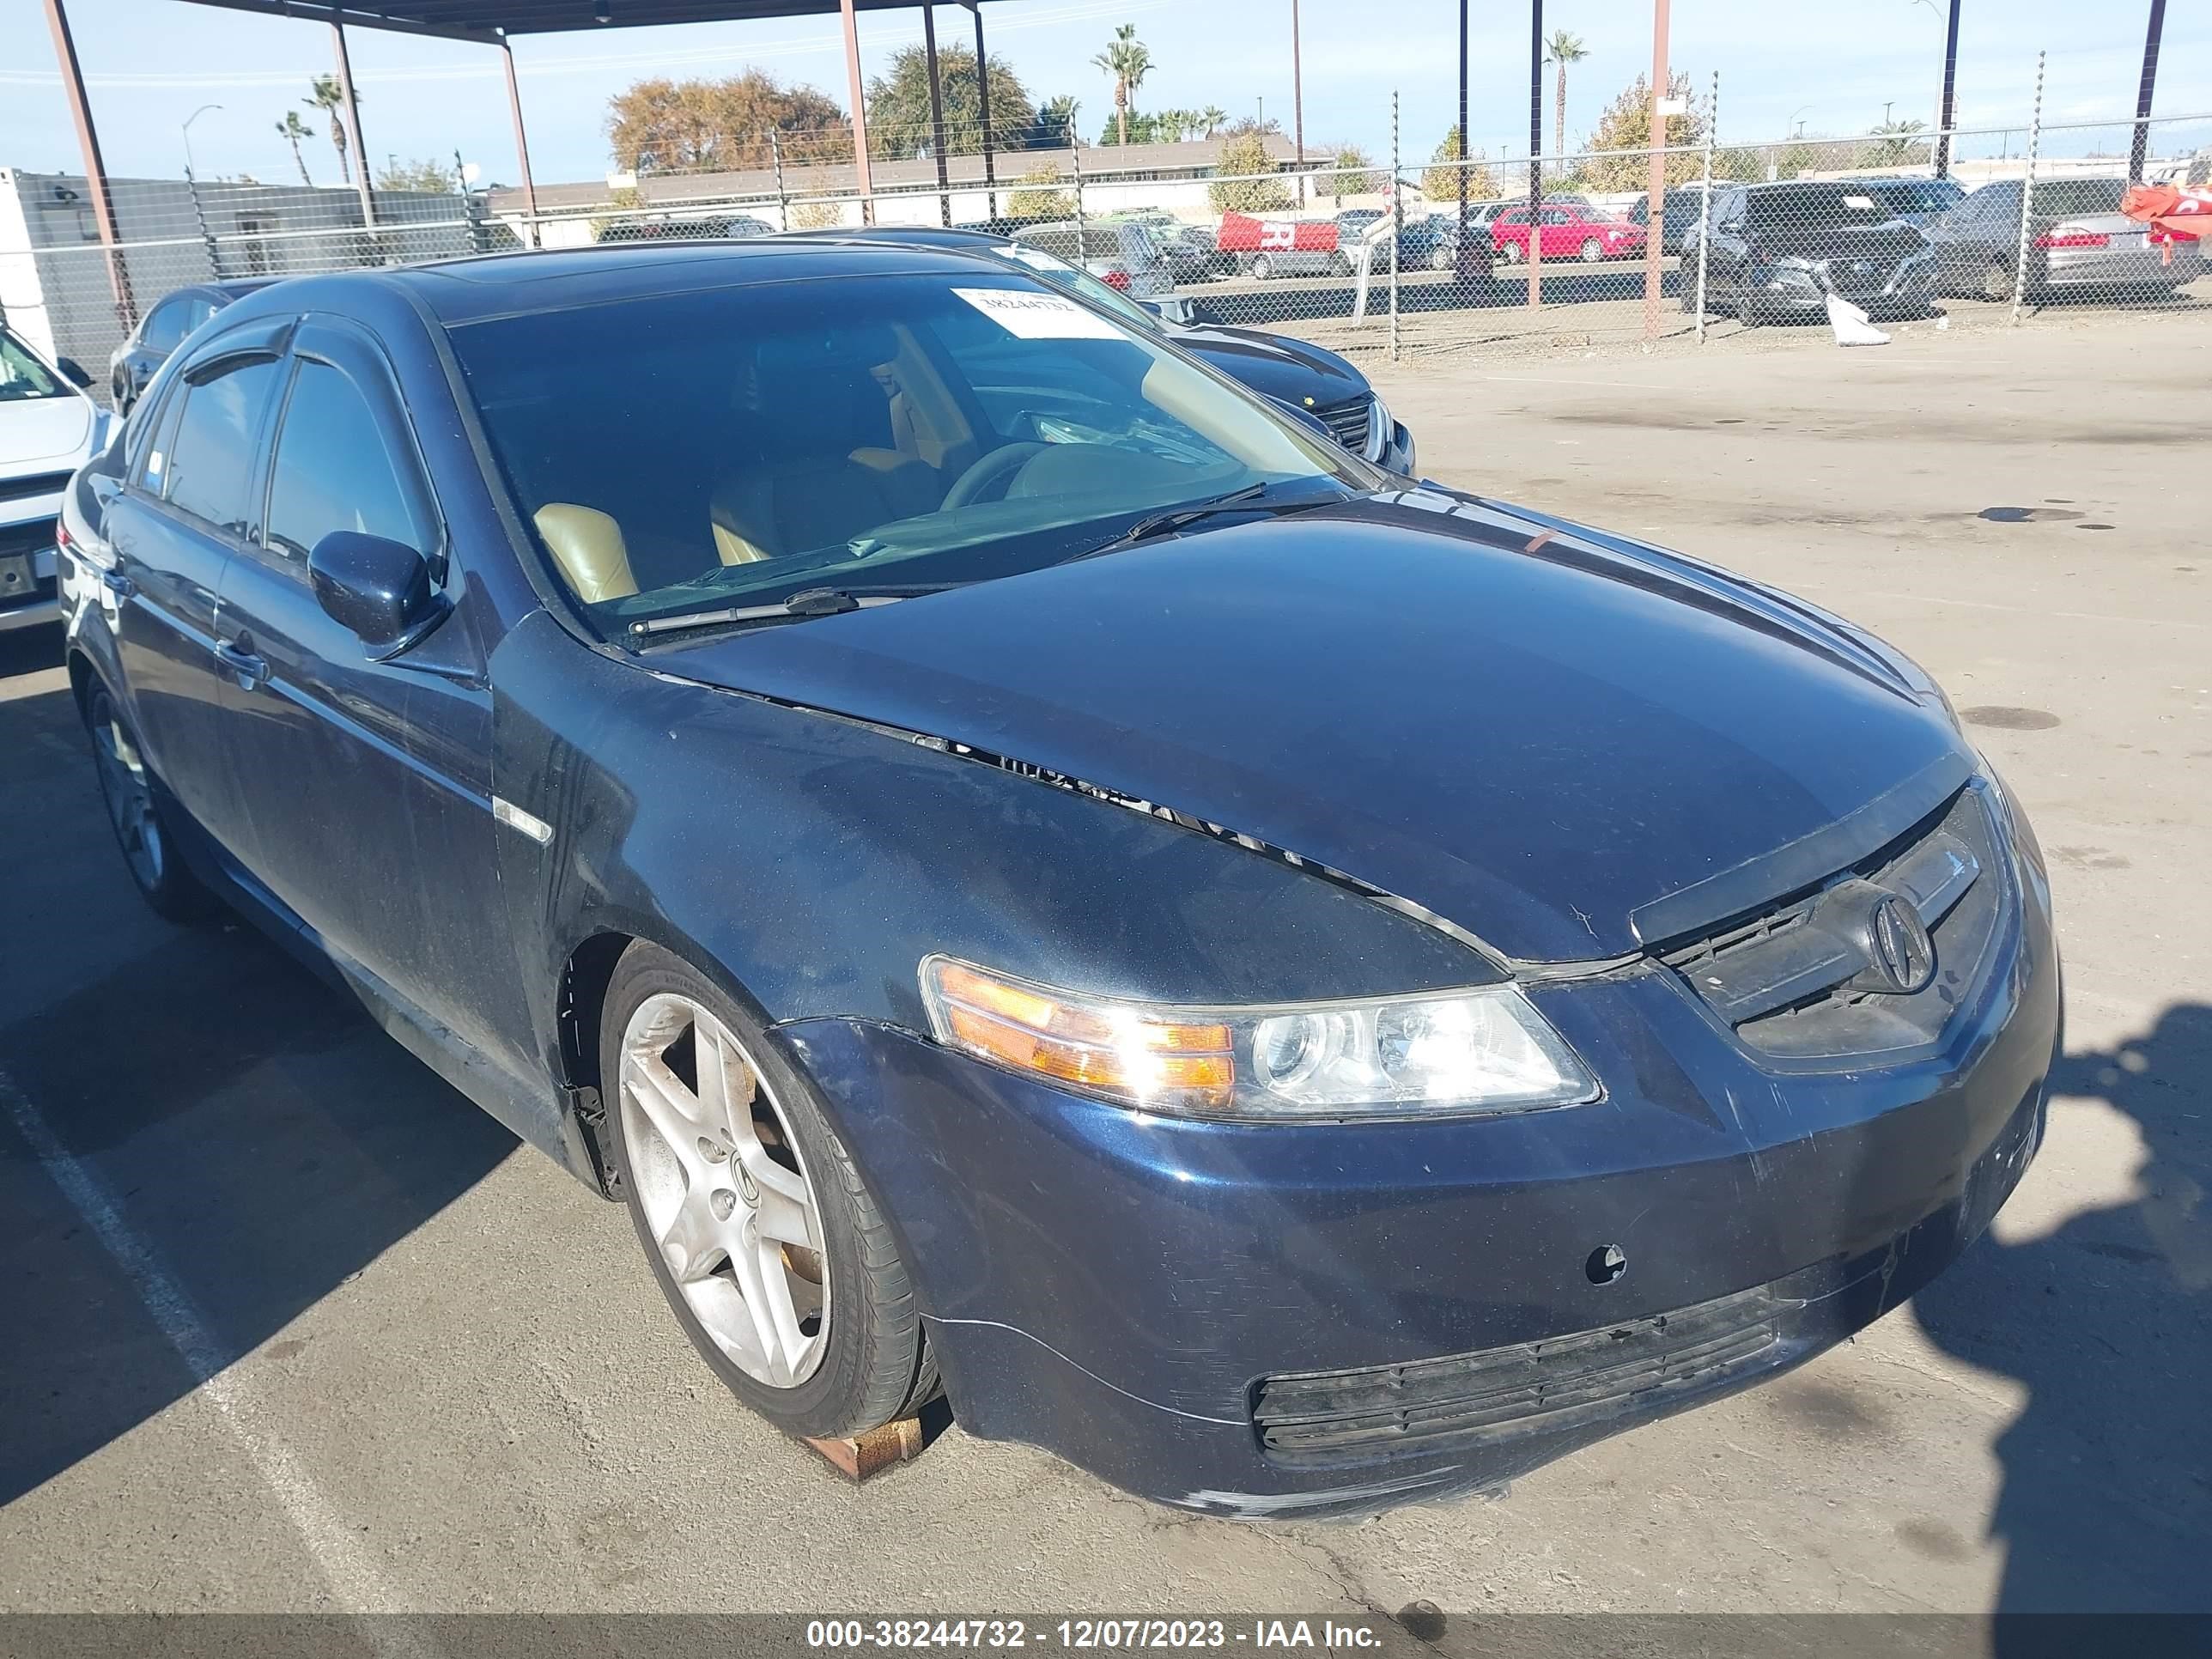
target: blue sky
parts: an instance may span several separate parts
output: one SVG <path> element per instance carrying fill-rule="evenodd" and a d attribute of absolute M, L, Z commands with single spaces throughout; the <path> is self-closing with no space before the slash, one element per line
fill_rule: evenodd
<path fill-rule="evenodd" d="M 221 103 L 192 127 L 193 149 L 203 176 L 249 172 L 268 181 L 293 177 L 289 155 L 272 125 L 331 62 L 324 25 L 212 9 L 177 0 L 67 0 L 112 171 L 175 177 L 184 157 L 179 125 L 201 104 Z M 1863 132 L 1893 106 L 1897 118 L 1932 118 L 1939 88 L 1942 0 L 1674 0 L 1671 59 L 1698 79 L 1721 73 L 1723 140 L 1775 137 L 1801 120 L 1813 132 Z M 1082 99 L 1082 125 L 1092 131 L 1111 107 L 1111 88 L 1088 61 L 1120 21 L 1133 22 L 1158 65 L 1138 96 L 1141 106 L 1204 106 L 1291 115 L 1290 0 L 1003 0 L 986 13 L 992 43 L 1039 99 L 1066 91 Z M 598 178 L 608 167 L 602 120 L 607 97 L 641 76 L 731 74 L 752 65 L 843 97 L 845 81 L 835 16 L 687 29 L 623 29 L 526 38 L 515 47 L 538 176 L 543 182 Z M 1401 93 L 1407 159 L 1423 157 L 1453 118 L 1456 0 L 1303 0 L 1305 129 L 1310 144 L 1346 140 L 1387 154 L 1391 92 Z M 2025 123 L 2039 48 L 2051 53 L 2046 112 L 2057 120 L 2120 123 L 2131 115 L 2148 0 L 1966 0 L 1960 80 L 1962 124 Z M 362 30 L 349 32 L 371 155 L 467 157 L 499 181 L 516 173 L 496 54 L 489 49 Z M 0 3 L 0 165 L 71 172 L 79 165 L 40 4 L 33 0 Z M 1579 32 L 1592 54 L 1570 72 L 1569 136 L 1587 132 L 1604 103 L 1650 62 L 1650 0 L 1551 0 L 1546 24 Z M 1523 5 L 1475 0 L 1471 125 L 1478 147 L 1526 152 L 1528 15 Z M 2185 1 L 2169 9 L 2156 112 L 2178 116 L 2212 112 L 2212 7 Z M 921 36 L 918 12 L 861 15 L 863 62 L 872 73 L 892 48 Z M 948 3 L 939 9 L 939 38 L 967 39 L 968 14 Z M 335 176 L 335 156 L 320 137 L 307 150 L 319 182 Z"/>

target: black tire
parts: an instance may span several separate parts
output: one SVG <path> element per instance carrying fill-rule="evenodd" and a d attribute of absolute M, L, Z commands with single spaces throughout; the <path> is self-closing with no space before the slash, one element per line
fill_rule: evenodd
<path fill-rule="evenodd" d="M 906 1266 L 849 1153 L 830 1124 L 817 1092 L 754 1018 L 680 959 L 659 946 L 641 940 L 629 947 L 617 965 L 604 1006 L 600 1035 L 601 1085 L 615 1171 L 649 1266 L 684 1332 L 707 1363 L 741 1401 L 789 1433 L 818 1438 L 855 1435 L 912 1413 L 938 1392 L 939 1380 Z M 619 1102 L 621 1055 L 631 1016 L 648 997 L 678 994 L 709 1010 L 737 1041 L 771 1093 L 811 1178 L 834 1296 L 821 1364 L 792 1388 L 775 1387 L 745 1374 L 720 1349 L 690 1309 L 647 1224 Z"/>
<path fill-rule="evenodd" d="M 1272 262 L 1266 254 L 1255 257 L 1252 263 L 1249 274 L 1255 280 L 1268 280 L 1273 274 Z"/>
<path fill-rule="evenodd" d="M 94 681 L 82 701 L 81 710 L 93 748 L 102 799 L 132 881 L 150 908 L 167 920 L 182 924 L 200 921 L 220 911 L 221 902 L 185 862 L 176 830 L 185 815 L 144 762 L 134 731 L 105 686 Z"/>
<path fill-rule="evenodd" d="M 1979 296 L 1990 303 L 2000 304 L 2009 303 L 2014 297 L 2015 286 L 2014 274 L 2008 265 L 1993 260 L 1984 271 Z"/>

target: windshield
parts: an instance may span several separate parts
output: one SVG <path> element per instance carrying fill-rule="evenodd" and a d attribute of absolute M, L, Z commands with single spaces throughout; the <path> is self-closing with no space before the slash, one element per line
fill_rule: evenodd
<path fill-rule="evenodd" d="M 0 331 L 0 402 L 13 402 L 61 397 L 71 395 L 65 385 L 11 334 Z"/>
<path fill-rule="evenodd" d="M 1948 210 L 1964 197 L 1964 189 L 1953 181 L 1932 179 L 1885 180 L 1867 187 L 1896 213 L 1936 213 Z"/>
<path fill-rule="evenodd" d="M 1331 500 L 1380 484 L 1382 476 L 1164 344 L 1020 275 L 979 270 L 947 276 L 845 276 L 640 298 L 459 325 L 450 335 L 499 460 L 554 565 L 605 633 L 616 637 L 642 620 L 732 606 L 769 606 L 805 590 L 936 587 L 1019 574 L 1100 545 L 1149 514 L 1256 487 L 1270 504 Z"/>
<path fill-rule="evenodd" d="M 1006 256 L 1049 283 L 1109 312 L 1139 332 L 1162 333 L 1159 319 L 1098 278 L 1042 250 L 1013 244 L 1004 250 Z"/>
<path fill-rule="evenodd" d="M 1752 229 L 1781 231 L 1842 227 L 1870 227 L 1893 221 L 1899 210 L 1863 185 L 1838 184 L 1791 185 L 1753 192 L 1748 198 L 1747 220 Z"/>

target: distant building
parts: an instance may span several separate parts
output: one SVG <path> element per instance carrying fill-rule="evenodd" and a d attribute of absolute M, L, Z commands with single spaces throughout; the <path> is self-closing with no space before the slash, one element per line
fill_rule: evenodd
<path fill-rule="evenodd" d="M 359 194 L 355 189 L 121 178 L 110 180 L 125 270 L 139 313 L 177 287 L 212 279 L 301 272 L 452 256 L 487 246 L 494 232 L 459 193 L 374 191 L 377 230 L 365 231 Z M 42 352 L 74 356 L 96 372 L 124 335 L 88 189 L 83 177 L 0 167 L 0 315 Z"/>
<path fill-rule="evenodd" d="M 613 175 L 607 181 L 540 185 L 535 191 L 542 246 L 579 246 L 594 240 L 594 222 L 616 216 L 675 221 L 743 212 L 781 229 L 784 203 L 809 204 L 814 222 L 833 210 L 839 223 L 861 223 L 857 171 L 850 163 L 785 167 L 780 181 L 773 167 L 723 172 Z M 1211 217 L 1207 183 L 1218 176 L 1225 140 L 1218 139 L 1084 148 L 1078 157 L 1066 149 L 1009 150 L 994 154 L 996 214 L 1005 215 L 1014 190 L 1068 190 L 1081 169 L 1085 211 L 1101 215 L 1136 209 L 1157 209 L 1194 220 Z M 884 224 L 939 222 L 936 161 L 925 157 L 871 162 L 876 220 Z M 980 222 L 994 216 L 980 154 L 946 158 L 953 222 Z M 521 190 L 497 187 L 488 193 L 490 212 L 526 240 L 527 219 Z M 1269 132 L 1263 140 L 1277 170 L 1294 164 L 1296 151 L 1290 138 Z M 1309 170 L 1320 170 L 1322 159 L 1309 155 Z"/>

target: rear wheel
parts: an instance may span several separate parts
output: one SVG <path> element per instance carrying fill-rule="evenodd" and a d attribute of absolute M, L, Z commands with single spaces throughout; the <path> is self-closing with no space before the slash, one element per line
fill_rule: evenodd
<path fill-rule="evenodd" d="M 744 1402 L 791 1433 L 817 1437 L 853 1436 L 913 1412 L 936 1391 L 937 1381 L 907 1268 L 878 1211 L 807 1080 L 778 1052 L 759 1024 L 677 957 L 642 942 L 625 951 L 609 989 L 601 1025 L 602 1083 L 620 1186 L 653 1273 L 686 1334 L 726 1384 Z"/>
<path fill-rule="evenodd" d="M 1250 274 L 1255 279 L 1267 280 L 1273 276 L 1273 268 L 1271 260 L 1267 255 L 1262 254 L 1255 258 L 1250 269 Z"/>
<path fill-rule="evenodd" d="M 1508 264 L 1520 264 L 1525 257 L 1524 250 L 1519 242 L 1509 240 L 1502 245 L 1501 251 Z"/>
<path fill-rule="evenodd" d="M 1992 261 L 1984 271 L 1981 287 L 1981 297 L 1990 303 L 2008 303 L 2013 299 L 2015 290 L 2014 276 L 2010 267 L 2002 262 Z"/>
<path fill-rule="evenodd" d="M 1585 240 L 1581 246 L 1578 255 L 1584 263 L 1597 263 L 1603 258 L 1603 249 L 1599 240 L 1594 238 Z"/>
<path fill-rule="evenodd" d="M 145 763 L 132 732 L 105 686 L 94 684 L 82 708 L 102 797 L 132 879 L 149 907 L 168 921 L 184 922 L 202 919 L 219 908 L 214 897 L 179 856 L 170 827 L 173 810 Z"/>

